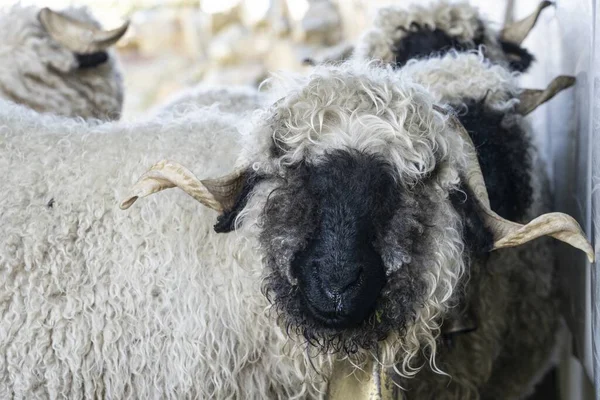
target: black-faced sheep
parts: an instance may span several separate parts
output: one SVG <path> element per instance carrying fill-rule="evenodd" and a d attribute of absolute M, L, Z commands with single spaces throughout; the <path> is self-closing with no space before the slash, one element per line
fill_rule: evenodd
<path fill-rule="evenodd" d="M 504 28 L 499 32 L 480 14 L 477 8 L 465 2 L 453 3 L 442 1 L 432 5 L 423 5 L 413 4 L 408 7 L 394 6 L 383 7 L 378 10 L 372 27 L 361 36 L 356 45 L 343 44 L 331 49 L 330 53 L 320 57 L 318 61 L 306 60 L 310 63 L 336 62 L 352 57 L 365 60 L 375 59 L 399 67 L 405 65 L 409 60 L 444 54 L 450 50 L 461 51 L 475 50 L 481 47 L 484 55 L 493 62 L 503 64 L 514 70 L 522 72 L 527 70 L 534 58 L 521 44 L 535 24 L 542 10 L 552 4 L 548 1 L 541 2 L 533 14 Z"/>
<path fill-rule="evenodd" d="M 263 277 L 263 288 L 283 333 L 306 346 L 294 359 L 304 358 L 308 369 L 290 369 L 309 376 L 313 370 L 328 376 L 336 359 L 347 357 L 355 364 L 376 358 L 376 365 L 405 389 L 407 398 L 464 399 L 476 398 L 509 399 L 525 394 L 546 366 L 555 341 L 558 324 L 549 239 L 536 239 L 547 234 L 581 249 L 593 259 L 593 251 L 576 222 L 565 214 L 547 213 L 547 182 L 520 116 L 573 81 L 561 77 L 546 91 L 520 92 L 510 71 L 486 61 L 483 54 L 452 54 L 412 63 L 399 71 L 356 63 L 317 68 L 311 76 L 284 81 L 273 105 L 255 117 L 258 122 L 244 138 L 237 170 L 223 178 L 198 180 L 191 171 L 174 162 L 161 161 L 140 179 L 121 206 L 128 209 L 137 199 L 167 188 L 180 187 L 201 203 L 219 212 L 215 232 L 234 232 L 198 264 L 198 269 L 219 267 L 219 250 L 226 261 L 242 242 L 247 253 L 238 257 L 242 269 Z M 440 332 L 470 331 L 447 342 L 441 341 Z M 474 315 L 476 323 L 448 329 L 446 325 L 469 321 Z M 195 157 L 191 170 L 201 170 Z M 206 235 L 199 245 L 215 240 Z M 207 218 L 203 210 L 194 219 Z M 170 213 L 161 206 L 156 212 Z"/>
<path fill-rule="evenodd" d="M 36 111 L 52 113 L 65 116 L 111 120 L 120 118 L 123 101 L 123 85 L 120 66 L 115 53 L 111 48 L 126 32 L 128 24 L 109 31 L 102 30 L 99 24 L 85 8 L 73 8 L 60 12 L 29 6 L 16 5 L 1 11 L 0 16 L 0 97 L 25 105 Z"/>

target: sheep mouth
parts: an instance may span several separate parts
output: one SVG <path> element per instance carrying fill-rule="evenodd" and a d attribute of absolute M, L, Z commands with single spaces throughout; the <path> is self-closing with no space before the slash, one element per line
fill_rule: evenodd
<path fill-rule="evenodd" d="M 323 354 L 354 354 L 362 350 L 371 350 L 376 348 L 378 343 L 386 339 L 390 334 L 403 332 L 407 322 L 411 320 L 411 310 L 415 307 L 413 302 L 405 310 L 397 304 L 397 296 L 392 295 L 384 288 L 373 305 L 366 314 L 360 320 L 349 323 L 347 317 L 329 313 L 325 314 L 306 303 L 301 289 L 296 285 L 292 285 L 286 277 L 277 271 L 272 271 L 264 281 L 263 292 L 272 305 L 271 309 L 277 322 L 290 338 L 297 342 L 301 342 L 309 348 Z"/>
<path fill-rule="evenodd" d="M 307 318 L 312 319 L 316 324 L 320 324 L 327 329 L 351 329 L 359 327 L 364 321 L 372 316 L 375 308 L 375 303 L 361 310 L 356 311 L 354 310 L 350 311 L 341 305 L 342 300 L 340 298 L 337 304 L 330 310 L 324 310 L 316 305 L 304 294 L 302 296 L 302 305 Z"/>

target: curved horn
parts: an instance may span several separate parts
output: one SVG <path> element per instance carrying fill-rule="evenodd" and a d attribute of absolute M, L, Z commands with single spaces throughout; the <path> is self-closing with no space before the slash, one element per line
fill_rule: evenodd
<path fill-rule="evenodd" d="M 48 8 L 43 8 L 38 15 L 38 19 L 43 27 L 53 39 L 70 50 L 77 53 L 84 54 L 88 54 L 102 51 L 115 44 L 126 32 L 129 26 L 129 20 L 116 29 L 106 31 L 98 28 L 92 24 L 81 21 L 62 13 L 56 12 Z"/>
<path fill-rule="evenodd" d="M 521 44 L 535 25 L 543 9 L 553 4 L 551 1 L 542 1 L 531 15 L 523 19 L 505 27 L 500 34 L 500 39 L 506 41 L 518 44 Z"/>
<path fill-rule="evenodd" d="M 551 99 L 560 92 L 574 85 L 576 81 L 575 77 L 569 76 L 558 76 L 551 82 L 545 90 L 524 89 L 519 98 L 520 102 L 517 108 L 517 112 L 522 115 L 527 115 L 533 111 L 542 104 Z"/>
<path fill-rule="evenodd" d="M 494 240 L 493 250 L 518 246 L 543 236 L 551 236 L 585 252 L 590 262 L 594 261 L 595 257 L 593 248 L 587 239 L 579 224 L 569 215 L 561 213 L 548 213 L 536 218 L 528 224 L 524 225 L 507 220 L 503 218 L 491 210 L 488 196 L 480 166 L 475 151 L 475 147 L 468 133 L 457 118 L 436 105 L 435 109 L 449 116 L 451 125 L 467 144 L 467 165 L 465 173 L 467 185 L 474 194 L 482 214 L 483 221 L 493 234 Z"/>
<path fill-rule="evenodd" d="M 191 171 L 179 164 L 168 160 L 164 160 L 157 163 L 140 178 L 120 205 L 121 209 L 127 209 L 139 198 L 170 188 L 178 187 L 204 205 L 219 212 L 231 208 L 243 185 L 244 170 L 237 170 L 231 174 L 215 179 L 199 180 Z"/>

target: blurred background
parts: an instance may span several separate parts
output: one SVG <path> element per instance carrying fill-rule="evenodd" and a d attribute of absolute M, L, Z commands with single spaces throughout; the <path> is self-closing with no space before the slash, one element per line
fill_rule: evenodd
<path fill-rule="evenodd" d="M 269 71 L 286 70 L 301 71 L 306 68 L 301 61 L 309 56 L 314 56 L 332 46 L 356 39 L 369 24 L 376 8 L 391 3 L 395 0 L 21 0 L 20 4 L 31 4 L 59 9 L 72 5 L 87 5 L 107 29 L 117 26 L 123 19 L 130 18 L 131 26 L 124 39 L 119 42 L 118 48 L 125 73 L 126 95 L 123 115 L 125 119 L 137 116 L 154 105 L 163 101 L 176 91 L 199 82 L 210 84 L 256 84 L 266 77 Z M 502 22 L 506 6 L 503 0 L 486 6 L 486 12 L 492 20 Z M 18 1 L 0 0 L 0 4 L 10 5 Z M 395 1 L 399 4 L 408 4 L 415 1 Z"/>

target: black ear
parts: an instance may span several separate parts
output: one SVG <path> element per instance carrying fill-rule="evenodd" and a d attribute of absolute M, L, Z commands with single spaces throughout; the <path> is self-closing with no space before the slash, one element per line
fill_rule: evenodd
<path fill-rule="evenodd" d="M 235 230 L 236 220 L 237 216 L 245 207 L 250 195 L 256 184 L 263 180 L 266 176 L 260 175 L 250 168 L 249 168 L 244 175 L 244 179 L 242 184 L 242 188 L 238 195 L 232 208 L 225 210 L 217 219 L 217 223 L 213 226 L 216 233 L 227 233 Z"/>
<path fill-rule="evenodd" d="M 77 60 L 79 69 L 86 69 L 93 68 L 104 63 L 108 61 L 108 53 L 104 51 L 101 51 L 89 54 L 84 54 L 74 53 Z"/>
<path fill-rule="evenodd" d="M 517 44 L 512 42 L 500 40 L 501 47 L 507 58 L 509 62 L 509 66 L 511 70 L 515 71 L 524 72 L 530 67 L 531 63 L 535 60 L 534 56 L 530 53 L 524 48 Z"/>
<path fill-rule="evenodd" d="M 463 182 L 459 189 L 451 192 L 449 197 L 453 206 L 460 216 L 463 222 L 463 235 L 465 247 L 465 251 L 472 257 L 479 258 L 486 257 L 493 247 L 494 241 L 493 235 L 485 225 L 480 215 L 477 203 L 473 193 Z"/>

